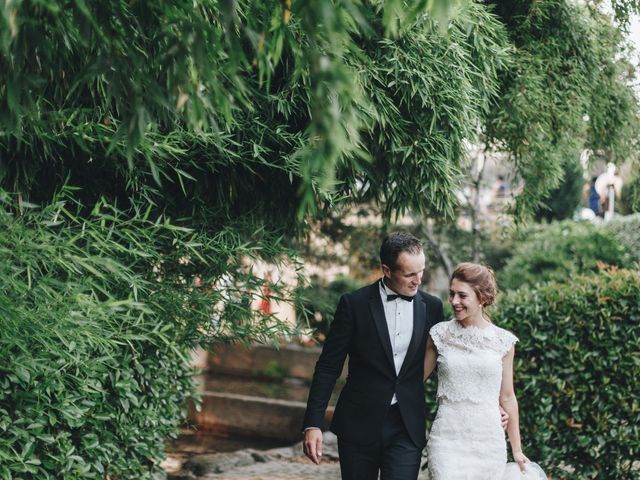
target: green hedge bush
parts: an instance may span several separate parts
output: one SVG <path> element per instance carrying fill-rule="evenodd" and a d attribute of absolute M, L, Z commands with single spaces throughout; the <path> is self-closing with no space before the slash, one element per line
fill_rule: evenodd
<path fill-rule="evenodd" d="M 615 216 L 605 224 L 606 228 L 614 232 L 619 239 L 628 249 L 632 257 L 637 260 L 640 260 L 640 213 L 635 213 L 635 214 L 624 216 L 617 215 Z"/>
<path fill-rule="evenodd" d="M 619 211 L 623 214 L 627 215 L 635 213 L 640 213 L 640 175 L 637 174 L 623 185 L 620 200 L 617 205 Z"/>
<path fill-rule="evenodd" d="M 559 283 L 553 282 L 532 289 L 526 288 L 508 293 L 500 300 L 492 317 L 497 325 L 513 331 L 521 340 L 516 347 L 515 375 L 524 450 L 532 460 L 538 461 L 553 478 L 578 480 L 583 479 L 623 480 L 640 478 L 637 462 L 633 471 L 632 462 L 640 458 L 640 291 L 640 271 L 610 269 L 585 276 L 576 276 Z"/>
<path fill-rule="evenodd" d="M 222 230 L 212 239 L 177 226 L 162 218 L 151 221 L 143 211 L 128 217 L 106 205 L 99 205 L 83 221 L 70 212 L 71 202 L 56 202 L 40 211 L 27 206 L 21 214 L 6 194 L 0 196 L 0 479 L 40 480 L 45 479 L 149 479 L 164 456 L 165 439 L 174 435 L 184 417 L 187 399 L 195 394 L 189 353 L 196 344 L 245 338 L 275 337 L 282 332 L 281 324 L 252 322 L 250 306 L 256 279 L 250 275 L 228 274 L 229 270 L 241 272 L 242 259 L 255 253 L 250 245 Z M 224 274 L 225 288 L 215 288 L 215 279 Z M 202 278 L 202 288 L 192 287 L 195 273 Z M 275 250 L 278 242 L 264 242 Z"/>
<path fill-rule="evenodd" d="M 516 245 L 512 256 L 498 275 L 500 287 L 504 290 L 516 289 L 524 285 L 532 286 L 537 283 L 553 280 L 560 281 L 584 273 L 597 271 L 599 262 L 623 268 L 632 266 L 635 259 L 629 247 L 617 237 L 617 233 L 605 226 L 595 225 L 589 222 L 564 221 L 545 225 L 538 225 L 522 233 L 522 238 Z"/>

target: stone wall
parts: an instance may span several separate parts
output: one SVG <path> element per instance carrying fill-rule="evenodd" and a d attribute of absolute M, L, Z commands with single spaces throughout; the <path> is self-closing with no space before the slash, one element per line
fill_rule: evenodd
<path fill-rule="evenodd" d="M 276 365 L 281 368 L 285 376 L 303 379 L 310 381 L 313 375 L 314 368 L 321 351 L 319 347 L 312 348 L 295 345 L 285 345 L 278 348 L 264 345 L 256 345 L 247 349 L 240 345 L 222 345 L 215 348 L 214 354 L 209 354 L 208 361 L 208 369 L 210 373 L 218 373 L 251 377 L 261 376 L 272 370 Z"/>

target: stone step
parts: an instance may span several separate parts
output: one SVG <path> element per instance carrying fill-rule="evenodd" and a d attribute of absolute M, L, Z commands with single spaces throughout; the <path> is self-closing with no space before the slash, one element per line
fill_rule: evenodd
<path fill-rule="evenodd" d="M 220 345 L 215 347 L 213 353 L 209 354 L 207 363 L 209 372 L 258 378 L 264 378 L 275 377 L 279 378 L 288 377 L 298 378 L 310 381 L 312 378 L 316 362 L 321 352 L 320 347 L 306 347 L 299 345 L 283 345 L 278 347 L 266 345 L 254 345 L 247 349 L 241 345 L 236 344 L 232 345 Z"/>
<path fill-rule="evenodd" d="M 306 406 L 304 402 L 259 397 L 222 392 L 203 392 L 202 397 L 202 410 L 197 412 L 192 404 L 189 408 L 189 421 L 200 429 L 215 431 L 246 437 L 256 437 L 291 442 L 301 440 L 301 430 Z M 325 415 L 325 426 L 329 426 L 333 415 L 333 407 L 329 407 Z"/>

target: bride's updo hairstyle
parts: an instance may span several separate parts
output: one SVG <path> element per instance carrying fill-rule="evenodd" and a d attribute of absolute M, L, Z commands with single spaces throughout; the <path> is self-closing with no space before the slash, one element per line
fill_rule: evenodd
<path fill-rule="evenodd" d="M 495 301 L 497 294 L 497 286 L 494 271 L 489 267 L 481 264 L 477 264 L 468 262 L 458 264 L 451 276 L 450 284 L 455 279 L 470 285 L 475 292 L 481 304 L 486 307 L 492 305 Z"/>

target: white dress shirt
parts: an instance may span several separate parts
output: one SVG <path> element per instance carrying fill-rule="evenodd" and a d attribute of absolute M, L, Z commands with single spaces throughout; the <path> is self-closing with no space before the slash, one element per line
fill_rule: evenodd
<path fill-rule="evenodd" d="M 413 302 L 416 300 L 409 301 L 399 298 L 387 302 L 387 295 L 397 293 L 387 287 L 381 279 L 380 284 L 380 292 L 389 334 L 391 345 L 396 375 L 399 373 L 405 358 L 411 339 L 413 331 Z M 391 401 L 391 405 L 397 403 L 395 392 Z"/>

